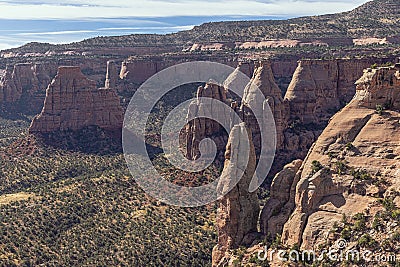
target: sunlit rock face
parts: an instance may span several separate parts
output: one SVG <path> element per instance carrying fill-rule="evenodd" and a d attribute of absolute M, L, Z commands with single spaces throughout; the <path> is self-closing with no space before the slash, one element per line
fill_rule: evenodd
<path fill-rule="evenodd" d="M 85 77 L 82 73 L 79 67 L 60 67 L 56 76 L 47 89 L 44 107 L 41 113 L 35 117 L 29 130 L 32 133 L 48 133 L 58 131 L 75 131 L 83 128 L 87 126 L 97 126 L 106 130 L 117 130 L 122 128 L 123 116 L 123 111 L 119 102 L 119 98 L 113 89 L 96 88 L 96 82 Z"/>

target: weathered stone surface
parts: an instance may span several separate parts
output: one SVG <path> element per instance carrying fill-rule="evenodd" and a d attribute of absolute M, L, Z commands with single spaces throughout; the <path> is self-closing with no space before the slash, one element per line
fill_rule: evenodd
<path fill-rule="evenodd" d="M 270 197 L 262 211 L 260 219 L 260 228 L 263 233 L 272 237 L 273 237 L 277 234 L 281 234 L 284 226 L 294 208 L 295 189 L 300 175 L 299 171 L 302 164 L 302 160 L 296 160 L 285 166 L 284 169 L 275 176 L 272 182 L 270 190 Z"/>
<path fill-rule="evenodd" d="M 287 127 L 289 116 L 289 107 L 288 102 L 283 100 L 281 91 L 275 82 L 270 63 L 268 62 L 259 62 L 256 66 L 253 76 L 249 84 L 245 84 L 240 77 L 239 72 L 248 68 L 248 63 L 239 65 L 233 73 L 226 80 L 223 87 L 211 84 L 207 84 L 205 88 L 200 87 L 198 91 L 198 97 L 209 97 L 221 101 L 227 105 L 232 106 L 232 113 L 236 111 L 250 127 L 253 133 L 253 140 L 257 155 L 260 155 L 261 145 L 261 138 L 260 129 L 269 130 L 264 128 L 269 126 L 263 124 L 268 120 L 269 113 L 269 108 L 274 116 L 277 136 L 277 145 L 278 149 L 284 148 L 284 141 L 285 137 L 284 132 Z M 196 159 L 200 156 L 199 149 L 199 142 L 206 137 L 214 137 L 215 142 L 219 151 L 223 151 L 227 140 L 221 137 L 221 127 L 217 122 L 205 119 L 197 119 L 190 121 L 191 118 L 204 114 L 204 109 L 212 110 L 213 114 L 217 114 L 227 122 L 227 125 L 233 125 L 238 123 L 232 119 L 232 114 L 223 114 L 217 110 L 213 111 L 213 107 L 207 107 L 200 101 L 197 100 L 190 105 L 188 119 L 189 122 L 185 132 L 186 154 L 189 159 Z M 243 86 L 244 94 L 240 109 L 230 96 L 226 89 L 232 86 Z M 263 118 L 259 125 L 254 115 L 258 115 L 259 118 Z M 258 88 L 262 93 L 264 95 L 258 95 Z"/>
<path fill-rule="evenodd" d="M 352 99 L 356 91 L 355 83 L 362 74 L 364 69 L 375 63 L 383 63 L 385 59 L 339 59 L 335 60 L 305 60 L 299 61 L 298 66 L 294 74 L 285 96 L 285 101 L 289 101 L 290 111 L 290 115 L 288 126 L 284 132 L 284 141 L 283 148 L 277 154 L 273 170 L 277 173 L 288 161 L 300 158 L 305 158 L 307 152 L 326 126 L 330 118 L 341 108 Z"/>
<path fill-rule="evenodd" d="M 39 115 L 35 117 L 29 129 L 30 133 L 48 133 L 56 131 L 73 131 L 78 130 L 87 126 L 98 126 L 106 130 L 117 130 L 122 128 L 123 115 L 123 111 L 119 103 L 119 99 L 114 90 L 101 88 L 96 88 L 96 82 L 88 79 L 82 73 L 79 67 L 60 67 L 58 71 L 57 75 L 48 87 L 46 93 L 46 97 L 43 110 Z"/>
<path fill-rule="evenodd" d="M 316 115 L 324 114 L 330 109 L 338 109 L 340 104 L 337 88 L 338 74 L 338 65 L 336 61 L 324 61 L 306 60 L 298 62 L 300 63 L 294 74 L 291 84 L 290 84 L 285 97 L 290 103 L 291 115 L 294 119 L 298 117 L 303 123 L 315 123 L 319 121 Z"/>
<path fill-rule="evenodd" d="M 8 111 L 16 109 L 20 112 L 31 114 L 38 114 L 42 110 L 47 88 L 56 74 L 59 66 L 79 66 L 86 75 L 97 82 L 97 86 L 104 86 L 104 76 L 106 69 L 106 60 L 103 58 L 64 58 L 57 60 L 42 60 L 38 62 L 19 63 L 14 65 L 8 65 L 4 71 L 4 75 L 0 75 L 0 104 L 7 107 Z"/>
<path fill-rule="evenodd" d="M 117 67 L 116 63 L 113 61 L 108 61 L 107 64 L 107 70 L 105 84 L 105 88 L 109 89 L 110 88 L 115 90 L 119 79 Z"/>
<path fill-rule="evenodd" d="M 257 223 L 260 209 L 256 192 L 249 193 L 249 186 L 254 174 L 256 166 L 256 159 L 254 147 L 251 138 L 251 131 L 247 129 L 246 124 L 242 123 L 239 125 L 234 126 L 230 134 L 225 156 L 226 157 L 225 166 L 221 176 L 219 188 L 223 188 L 232 181 L 240 180 L 238 184 L 226 195 L 218 202 L 217 219 L 216 223 L 218 231 L 218 244 L 213 250 L 213 266 L 219 266 L 219 264 L 225 256 L 229 249 L 238 248 L 244 241 L 252 243 L 250 236 L 254 236 L 257 232 Z M 249 147 L 250 143 L 250 151 L 248 151 Z"/>
<path fill-rule="evenodd" d="M 22 96 L 25 95 L 25 97 L 31 96 L 45 86 L 47 86 L 51 80 L 50 76 L 52 72 L 48 65 L 38 64 L 25 63 L 23 64 L 17 64 L 13 66 L 7 66 L 4 75 L 0 81 L 0 102 L 5 103 L 12 103 L 16 102 L 21 99 Z"/>
<path fill-rule="evenodd" d="M 257 125 L 257 122 L 254 116 L 247 111 L 248 108 L 261 118 L 267 119 L 268 115 L 266 108 L 267 104 L 271 110 L 275 120 L 277 139 L 277 148 L 279 149 L 283 147 L 284 141 L 284 131 L 287 127 L 290 112 L 288 103 L 283 100 L 281 91 L 275 82 L 270 63 L 265 61 L 257 64 L 255 70 L 254 74 L 250 82 L 245 89 L 242 105 L 242 111 L 244 112 L 245 120 L 249 125 L 253 132 L 254 142 L 257 151 L 261 148 L 260 127 L 262 130 L 263 125 Z M 265 100 L 256 93 L 258 89 L 263 93 Z"/>
<path fill-rule="evenodd" d="M 201 97 L 208 98 L 228 104 L 226 96 L 227 93 L 224 87 L 209 82 L 203 87 L 199 87 L 197 93 L 197 100 L 193 101 L 189 107 L 189 111 L 187 117 L 188 124 L 187 124 L 184 136 L 186 144 L 186 156 L 190 159 L 196 159 L 200 157 L 199 145 L 201 140 L 208 137 L 213 138 L 218 150 L 223 153 L 227 140 L 224 134 L 222 126 L 216 121 L 202 117 L 206 115 L 218 114 L 221 119 L 225 121 L 226 125 L 230 125 L 230 114 L 225 114 L 217 105 L 213 106 L 214 102 L 206 103 L 200 99 Z"/>
<path fill-rule="evenodd" d="M 356 179 L 350 170 L 361 170 L 372 175 L 379 173 L 389 181 L 392 189 L 399 188 L 400 181 L 397 171 L 400 167 L 399 159 L 400 149 L 400 130 L 398 106 L 399 96 L 395 78 L 398 71 L 394 68 L 380 68 L 375 71 L 366 71 L 365 75 L 357 83 L 357 93 L 352 102 L 334 116 L 313 147 L 305 160 L 299 181 L 296 188 L 295 209 L 284 227 L 282 239 L 286 245 L 300 244 L 304 248 L 312 248 L 323 242 L 331 225 L 344 215 L 350 216 L 367 210 L 376 200 L 368 194 L 369 185 Z M 376 112 L 375 105 L 390 102 L 392 108 L 381 115 Z M 316 160 L 325 168 L 315 173 L 315 164 Z M 327 211 L 332 216 L 324 216 Z M 377 191 L 387 189 L 380 187 Z"/>
<path fill-rule="evenodd" d="M 246 87 L 247 85 L 247 81 L 243 78 L 247 76 L 248 77 L 252 77 L 254 70 L 253 71 L 254 65 L 255 64 L 249 63 L 239 63 L 239 64 L 232 74 L 228 76 L 229 77 L 225 80 L 223 85 L 225 89 L 229 90 L 238 89 L 242 89 Z M 245 76 L 241 75 L 241 73 L 245 75 Z M 229 91 L 228 94 L 229 96 Z"/>
<path fill-rule="evenodd" d="M 329 170 L 325 169 L 324 168 L 309 178 L 302 178 L 297 185 L 295 201 L 296 208 L 289 220 L 285 225 L 283 231 L 282 238 L 286 244 L 292 245 L 297 244 L 301 244 L 304 228 L 306 227 L 308 216 L 317 210 L 323 198 L 328 196 L 337 195 L 338 199 L 344 191 L 344 189 L 335 183 L 332 179 L 332 175 Z"/>
<path fill-rule="evenodd" d="M 370 108 L 376 108 L 377 104 L 385 108 L 400 109 L 400 65 L 396 65 L 399 67 L 392 67 L 373 69 L 367 69 L 362 77 L 356 82 L 357 86 L 357 96 L 360 100 L 360 105 Z"/>
<path fill-rule="evenodd" d="M 381 63 L 385 61 L 384 59 L 355 59 L 353 60 L 340 59 L 336 60 L 300 60 L 287 91 L 285 97 L 290 103 L 291 117 L 292 121 L 298 119 L 304 124 L 317 123 L 317 124 L 328 120 L 338 109 L 351 100 L 355 93 L 356 89 L 355 83 L 363 73 L 363 70 L 375 63 Z"/>
<path fill-rule="evenodd" d="M 22 88 L 17 88 L 14 81 L 13 80 L 13 71 L 8 65 L 7 67 L 4 74 L 4 75 L 0 81 L 0 101 L 3 102 L 14 102 L 21 98 L 22 92 Z"/>

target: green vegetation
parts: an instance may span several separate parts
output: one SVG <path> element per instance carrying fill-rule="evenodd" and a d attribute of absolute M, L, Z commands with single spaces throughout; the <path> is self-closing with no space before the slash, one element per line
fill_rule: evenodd
<path fill-rule="evenodd" d="M 372 176 L 364 169 L 360 170 L 356 170 L 352 169 L 351 174 L 355 179 L 362 181 L 367 181 L 372 179 Z"/>
<path fill-rule="evenodd" d="M 378 246 L 377 240 L 376 242 L 370 235 L 366 234 L 363 235 L 363 237 L 362 235 L 358 241 L 358 245 L 361 247 L 373 248 Z"/>
<path fill-rule="evenodd" d="M 319 161 L 315 160 L 312 163 L 312 174 L 315 174 L 316 173 L 322 169 L 323 169 L 323 166 Z"/>
<path fill-rule="evenodd" d="M 346 149 L 351 150 L 355 148 L 355 146 L 350 142 L 346 144 Z"/>
<path fill-rule="evenodd" d="M 382 105 L 378 104 L 376 106 L 376 113 L 380 115 L 382 115 L 384 110 L 384 107 Z"/>
<path fill-rule="evenodd" d="M 101 153 L 93 153 L 67 150 L 44 145 L 38 140 L 30 138 L 17 139 L 24 136 L 28 124 L 20 121 L 3 120 L 0 126 L 0 138 L 3 142 L 0 151 L 0 193 L 3 197 L 0 201 L 0 233 L 2 237 L 0 243 L 0 266 L 199 266 L 210 265 L 212 248 L 216 242 L 216 234 L 213 224 L 214 206 L 195 209 L 184 209 L 164 205 L 149 197 L 138 187 L 128 171 L 123 155 L 117 152 L 107 153 L 108 147 Z M 177 172 L 171 179 L 182 180 Z"/>
<path fill-rule="evenodd" d="M 340 175 L 342 175 L 346 174 L 347 169 L 348 171 L 348 166 L 346 162 L 341 160 L 334 162 L 335 171 Z"/>

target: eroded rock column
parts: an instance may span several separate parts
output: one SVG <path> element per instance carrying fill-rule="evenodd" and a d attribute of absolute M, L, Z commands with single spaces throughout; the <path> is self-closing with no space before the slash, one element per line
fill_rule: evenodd
<path fill-rule="evenodd" d="M 225 155 L 225 163 L 220 182 L 219 188 L 224 187 L 232 181 L 240 180 L 238 184 L 225 196 L 218 202 L 217 219 L 216 223 L 218 231 L 218 244 L 213 250 L 213 266 L 223 266 L 225 254 L 229 249 L 237 248 L 241 245 L 250 245 L 257 233 L 257 225 L 260 209 L 256 192 L 250 193 L 249 186 L 254 174 L 256 166 L 256 157 L 253 143 L 251 137 L 251 131 L 247 129 L 246 124 L 242 123 L 234 126 L 230 134 Z M 242 178 L 237 176 L 243 173 Z M 250 147 L 250 151 L 242 151 L 249 149 Z"/>

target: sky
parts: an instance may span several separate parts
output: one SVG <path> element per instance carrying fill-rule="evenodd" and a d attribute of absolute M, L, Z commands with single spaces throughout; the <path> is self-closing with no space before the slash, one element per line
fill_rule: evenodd
<path fill-rule="evenodd" d="M 53 0 L 0 0 L 0 50 L 22 45 L 28 42 L 68 43 L 92 37 L 141 33 L 158 33 L 162 34 L 186 30 L 205 22 L 231 20 L 282 19 L 308 15 L 317 15 L 347 11 L 369 1 L 367 0 L 201 0 L 65 0 L 60 4 Z"/>

